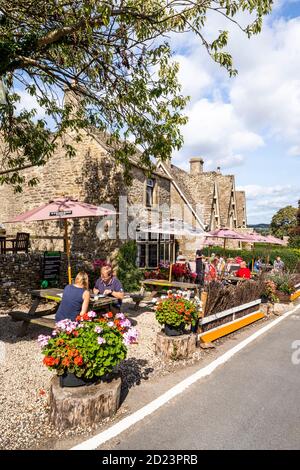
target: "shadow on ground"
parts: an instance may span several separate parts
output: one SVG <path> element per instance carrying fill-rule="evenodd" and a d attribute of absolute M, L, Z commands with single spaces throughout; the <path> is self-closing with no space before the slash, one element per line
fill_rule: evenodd
<path fill-rule="evenodd" d="M 140 385 L 142 380 L 148 380 L 149 376 L 155 370 L 151 367 L 147 367 L 148 361 L 144 359 L 129 358 L 121 362 L 121 364 L 117 367 L 117 371 L 121 374 L 122 379 L 121 400 L 120 401 L 121 405 L 124 402 L 131 388 L 137 385 Z"/>

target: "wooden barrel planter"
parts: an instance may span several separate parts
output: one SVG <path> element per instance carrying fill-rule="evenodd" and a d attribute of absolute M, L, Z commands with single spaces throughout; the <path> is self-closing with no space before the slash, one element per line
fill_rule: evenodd
<path fill-rule="evenodd" d="M 192 356 L 196 349 L 196 334 L 192 333 L 188 334 L 184 334 L 176 336 L 168 336 L 162 331 L 157 334 L 156 341 L 155 350 L 156 354 L 166 359 L 177 360 L 184 359 L 188 358 Z"/>
<path fill-rule="evenodd" d="M 120 403 L 121 379 L 118 375 L 113 375 L 108 380 L 77 387 L 61 387 L 59 377 L 52 377 L 50 391 L 50 421 L 59 432 L 75 427 L 87 427 L 100 421 L 107 417 L 111 417 L 117 412 Z"/>

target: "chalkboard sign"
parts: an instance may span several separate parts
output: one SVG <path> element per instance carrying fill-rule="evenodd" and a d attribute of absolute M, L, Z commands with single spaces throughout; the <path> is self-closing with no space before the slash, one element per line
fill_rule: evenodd
<path fill-rule="evenodd" d="M 56 252 L 45 251 L 44 254 L 43 267 L 42 280 L 47 282 L 48 286 L 53 287 L 59 284 L 60 275 L 61 259 L 61 252 L 54 251 Z"/>

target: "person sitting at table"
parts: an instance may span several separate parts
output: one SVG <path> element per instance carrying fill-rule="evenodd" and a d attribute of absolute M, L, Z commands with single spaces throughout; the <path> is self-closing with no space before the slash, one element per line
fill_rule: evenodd
<path fill-rule="evenodd" d="M 257 258 L 259 259 L 255 260 L 253 268 L 254 272 L 258 273 L 259 272 L 262 270 L 262 262 L 261 258 Z"/>
<path fill-rule="evenodd" d="M 70 284 L 65 287 L 63 293 L 62 300 L 56 313 L 55 320 L 57 322 L 65 319 L 69 319 L 74 321 L 79 314 L 82 315 L 88 311 L 89 304 L 90 298 L 89 287 L 89 283 L 88 276 L 86 272 L 81 271 L 76 276 L 74 284 Z"/>
<path fill-rule="evenodd" d="M 275 260 L 274 259 L 273 270 L 276 272 L 281 272 L 283 271 L 285 266 L 283 261 L 282 261 L 280 256 L 277 256 Z"/>
<path fill-rule="evenodd" d="M 239 269 L 236 273 L 236 277 L 245 278 L 250 279 L 251 277 L 251 272 L 249 268 L 247 266 L 245 261 L 243 261 L 240 263 L 240 267 Z"/>
<path fill-rule="evenodd" d="M 105 265 L 101 267 L 100 276 L 96 281 L 95 286 L 93 290 L 94 294 L 99 294 L 107 296 L 112 296 L 118 300 L 117 307 L 121 307 L 123 298 L 124 298 L 124 293 L 122 285 L 120 281 L 114 276 L 113 277 L 112 269 L 110 265 Z"/>
<path fill-rule="evenodd" d="M 208 282 L 208 283 L 212 281 L 217 280 L 217 269 L 218 259 L 215 258 L 212 262 L 209 262 L 206 268 L 205 281 Z"/>
<path fill-rule="evenodd" d="M 178 263 L 185 264 L 186 262 L 186 258 L 182 253 L 182 251 L 179 251 L 179 253 L 176 259 L 176 263 Z"/>

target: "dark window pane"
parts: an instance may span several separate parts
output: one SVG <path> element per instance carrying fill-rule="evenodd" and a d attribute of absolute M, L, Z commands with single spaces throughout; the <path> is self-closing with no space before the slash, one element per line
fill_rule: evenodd
<path fill-rule="evenodd" d="M 146 265 L 146 245 L 142 244 L 139 244 L 138 247 L 138 253 L 139 267 L 145 267 Z"/>
<path fill-rule="evenodd" d="M 157 265 L 158 245 L 154 244 L 152 246 L 152 244 L 148 246 L 149 252 L 149 267 L 157 267 Z"/>
<path fill-rule="evenodd" d="M 153 187 L 151 187 L 147 186 L 146 191 L 146 206 L 149 207 L 153 205 Z"/>

